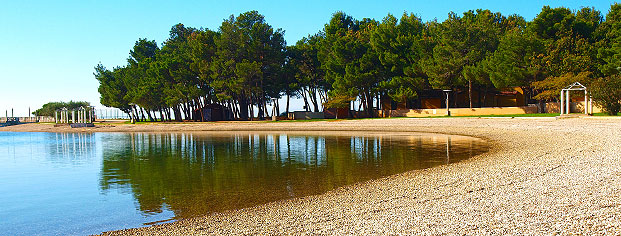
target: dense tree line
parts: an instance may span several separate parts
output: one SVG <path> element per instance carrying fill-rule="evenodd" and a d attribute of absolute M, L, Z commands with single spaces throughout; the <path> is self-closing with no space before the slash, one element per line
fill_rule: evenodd
<path fill-rule="evenodd" d="M 570 81 L 579 81 L 593 88 L 596 101 L 612 114 L 619 107 L 618 96 L 621 66 L 621 4 L 613 4 L 605 18 L 601 12 L 592 8 L 583 8 L 576 11 L 561 7 L 557 8 L 546 7 L 530 22 L 518 15 L 507 16 L 487 10 L 472 10 L 459 14 L 451 12 L 445 21 L 424 21 L 413 14 L 404 14 L 399 18 L 390 14 L 380 21 L 367 18 L 359 20 L 342 12 L 335 13 L 322 31 L 299 40 L 295 45 L 287 46 L 282 29 L 273 29 L 256 10 L 225 19 L 217 31 L 193 28 L 178 24 L 172 27 L 169 38 L 160 46 L 154 41 L 139 39 L 131 50 L 127 65 L 109 70 L 99 64 L 95 69 L 95 76 L 100 82 L 101 103 L 106 106 L 119 108 L 137 120 L 166 120 L 199 119 L 192 111 L 207 104 L 219 104 L 230 110 L 237 119 L 261 118 L 271 115 L 267 105 L 277 105 L 279 97 L 287 96 L 286 111 L 289 111 L 289 97 L 302 98 L 308 111 L 319 111 L 322 106 L 335 107 L 350 107 L 353 100 L 359 101 L 359 109 L 369 112 L 378 108 L 379 97 L 386 96 L 400 102 L 415 99 L 421 91 L 431 89 L 448 89 L 469 94 L 469 107 L 481 106 L 481 102 L 473 98 L 473 90 L 486 91 L 518 86 L 526 92 L 527 102 L 558 100 L 558 91 Z"/>
<path fill-rule="evenodd" d="M 90 105 L 91 104 L 85 101 L 70 101 L 68 102 L 49 102 L 45 104 L 40 108 L 31 113 L 36 116 L 49 116 L 53 117 L 55 116 L 55 112 L 63 108 L 67 108 L 69 110 L 77 110 L 82 107 L 89 107 Z"/>

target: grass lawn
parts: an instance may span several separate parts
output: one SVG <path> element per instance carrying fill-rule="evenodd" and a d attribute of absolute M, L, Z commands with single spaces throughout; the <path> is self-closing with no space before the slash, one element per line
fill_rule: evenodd
<path fill-rule="evenodd" d="M 593 116 L 611 116 L 606 113 L 594 113 Z M 620 116 L 621 114 L 621 113 L 618 113 L 617 116 Z"/>

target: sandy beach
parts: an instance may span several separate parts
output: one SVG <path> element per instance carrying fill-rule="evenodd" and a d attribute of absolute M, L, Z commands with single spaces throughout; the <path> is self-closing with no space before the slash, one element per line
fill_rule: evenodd
<path fill-rule="evenodd" d="M 417 170 L 335 189 L 324 194 L 281 201 L 244 209 L 211 214 L 201 217 L 148 227 L 109 232 L 104 235 L 155 235 L 250 234 L 421 234 L 429 235 L 444 234 L 586 234 L 621 235 L 621 118 L 577 118 L 557 120 L 553 118 L 469 118 L 409 119 L 405 118 L 304 122 L 233 122 L 170 124 L 140 124 L 135 125 L 115 124 L 84 129 L 56 128 L 49 124 L 31 124 L 6 127 L 0 127 L 0 131 L 43 132 L 138 132 L 265 131 L 335 131 L 426 132 L 472 136 L 487 139 L 492 147 L 489 152 L 458 163 L 421 170 Z"/>

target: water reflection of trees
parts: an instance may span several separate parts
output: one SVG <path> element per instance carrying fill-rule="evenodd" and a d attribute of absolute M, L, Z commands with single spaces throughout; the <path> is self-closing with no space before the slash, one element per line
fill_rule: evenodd
<path fill-rule="evenodd" d="M 311 136 L 276 134 L 234 134 L 223 136 L 188 134 L 120 134 L 106 138 L 104 142 L 101 184 L 102 190 L 130 188 L 142 212 L 159 212 L 165 206 L 174 211 L 177 217 L 183 218 L 223 210 L 241 208 L 295 196 L 302 196 L 321 193 L 336 187 L 414 169 L 424 168 L 446 162 L 446 141 L 435 141 L 429 137 L 401 136 Z M 451 162 L 470 156 L 470 152 L 451 153 Z M 473 141 L 468 142 L 472 151 Z"/>

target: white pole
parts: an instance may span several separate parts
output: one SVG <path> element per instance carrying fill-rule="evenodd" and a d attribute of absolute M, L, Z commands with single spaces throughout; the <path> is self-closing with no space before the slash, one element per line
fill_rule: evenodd
<path fill-rule="evenodd" d="M 588 115 L 588 101 L 587 94 L 587 90 L 585 90 L 584 108 L 584 111 L 585 115 Z"/>
<path fill-rule="evenodd" d="M 570 90 L 567 90 L 565 93 L 566 99 L 565 103 L 566 109 L 566 114 L 570 114 L 571 113 L 570 106 Z"/>
<path fill-rule="evenodd" d="M 561 90 L 560 103 L 560 115 L 563 115 L 564 113 L 564 90 Z"/>
<path fill-rule="evenodd" d="M 55 123 L 58 123 L 58 111 L 55 111 L 54 115 L 55 113 Z"/>

